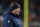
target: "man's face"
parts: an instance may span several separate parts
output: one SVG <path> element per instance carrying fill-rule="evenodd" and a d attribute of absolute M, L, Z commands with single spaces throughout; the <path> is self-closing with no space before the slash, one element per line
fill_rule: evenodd
<path fill-rule="evenodd" d="M 14 10 L 13 9 L 12 13 L 19 15 L 20 11 L 20 8 L 18 8 Z"/>

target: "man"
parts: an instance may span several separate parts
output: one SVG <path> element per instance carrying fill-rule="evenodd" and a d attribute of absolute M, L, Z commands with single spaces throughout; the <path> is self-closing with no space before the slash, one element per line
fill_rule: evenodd
<path fill-rule="evenodd" d="M 16 3 L 13 3 L 15 4 L 11 7 L 13 8 L 8 9 L 8 11 L 4 17 L 3 23 L 3 27 L 23 27 L 22 24 L 21 20 L 19 19 L 18 19 L 20 11 L 20 5 Z"/>

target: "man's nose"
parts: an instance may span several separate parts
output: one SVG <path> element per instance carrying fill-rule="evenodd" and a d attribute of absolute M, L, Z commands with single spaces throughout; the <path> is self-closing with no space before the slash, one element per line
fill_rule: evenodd
<path fill-rule="evenodd" d="M 19 11 L 21 11 L 20 9 Z"/>

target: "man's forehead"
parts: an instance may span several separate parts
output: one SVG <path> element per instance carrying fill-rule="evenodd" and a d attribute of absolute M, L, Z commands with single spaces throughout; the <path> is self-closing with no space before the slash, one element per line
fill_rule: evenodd
<path fill-rule="evenodd" d="M 16 9 L 14 9 L 20 11 L 20 9 L 18 8 Z"/>

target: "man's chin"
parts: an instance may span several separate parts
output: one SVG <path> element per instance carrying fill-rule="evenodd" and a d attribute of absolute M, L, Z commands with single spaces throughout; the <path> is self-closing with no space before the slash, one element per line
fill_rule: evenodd
<path fill-rule="evenodd" d="M 20 13 L 16 14 L 19 15 L 19 14 Z"/>

